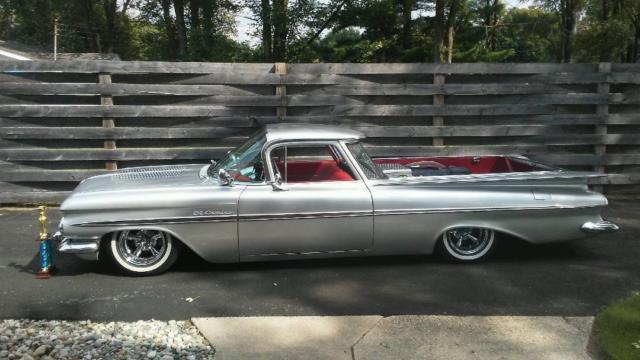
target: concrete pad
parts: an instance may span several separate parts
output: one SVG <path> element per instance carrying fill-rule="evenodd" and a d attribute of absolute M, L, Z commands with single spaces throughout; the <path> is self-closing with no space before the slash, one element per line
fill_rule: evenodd
<path fill-rule="evenodd" d="M 592 317 L 566 317 L 478 316 L 461 317 L 451 316 L 393 316 L 382 320 L 354 346 L 355 359 L 445 359 L 450 360 L 465 359 L 514 359 L 579 360 L 590 359 L 585 350 L 593 321 Z"/>
<path fill-rule="evenodd" d="M 216 359 L 352 359 L 352 346 L 360 340 L 364 334 L 375 326 L 383 318 L 379 316 L 301 316 L 299 317 L 238 317 L 216 318 L 192 318 L 193 322 L 208 341 L 216 348 Z"/>

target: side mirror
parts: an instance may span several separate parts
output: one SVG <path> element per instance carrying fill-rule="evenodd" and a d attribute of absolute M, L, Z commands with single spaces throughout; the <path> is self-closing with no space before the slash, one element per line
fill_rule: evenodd
<path fill-rule="evenodd" d="M 208 167 L 206 172 L 209 177 L 213 178 L 214 176 L 213 169 L 214 171 L 215 165 L 218 163 L 214 160 L 211 160 L 211 164 Z"/>
<path fill-rule="evenodd" d="M 272 189 L 275 191 L 286 191 L 289 189 L 284 184 L 281 176 L 280 173 L 277 173 L 276 172 L 274 181 L 271 182 Z"/>
<path fill-rule="evenodd" d="M 226 186 L 232 186 L 234 181 L 234 179 L 224 168 L 220 168 L 218 172 L 218 179 L 221 185 Z"/>

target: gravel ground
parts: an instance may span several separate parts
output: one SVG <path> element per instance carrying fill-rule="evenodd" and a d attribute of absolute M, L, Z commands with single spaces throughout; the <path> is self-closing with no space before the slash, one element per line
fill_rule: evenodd
<path fill-rule="evenodd" d="M 163 360 L 184 359 L 212 359 L 215 351 L 189 321 L 156 321 L 118 322 L 100 323 L 88 321 L 44 321 L 22 320 L 2 320 L 0 324 L 0 359 L 135 359 L 159 359 Z"/>

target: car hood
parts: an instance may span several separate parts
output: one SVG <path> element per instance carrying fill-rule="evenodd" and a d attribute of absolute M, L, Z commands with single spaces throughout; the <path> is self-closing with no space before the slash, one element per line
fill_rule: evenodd
<path fill-rule="evenodd" d="M 214 193 L 222 187 L 218 185 L 217 180 L 204 176 L 205 164 L 196 164 L 194 165 L 177 165 L 128 168 L 110 173 L 89 178 L 80 183 L 71 194 L 61 205 L 62 211 L 75 210 L 130 208 L 136 207 L 142 208 L 167 206 L 171 205 L 175 206 L 179 202 L 186 202 L 205 197 L 203 193 Z"/>
<path fill-rule="evenodd" d="M 200 171 L 206 165 L 200 164 L 194 164 L 192 165 L 175 165 L 159 166 L 137 167 L 124 169 L 110 173 L 89 178 L 81 182 L 74 191 L 74 193 L 102 192 L 106 191 L 131 190 L 157 188 L 168 188 L 178 186 L 192 186 L 201 184 L 205 181 L 200 176 Z"/>

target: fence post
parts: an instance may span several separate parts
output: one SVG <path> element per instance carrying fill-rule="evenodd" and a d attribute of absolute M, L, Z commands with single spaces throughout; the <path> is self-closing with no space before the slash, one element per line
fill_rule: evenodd
<path fill-rule="evenodd" d="M 286 98 L 286 86 L 281 80 L 279 85 L 275 86 L 275 95 L 280 97 L 280 102 L 281 106 L 276 107 L 276 115 L 279 121 L 286 117 L 287 113 L 287 107 L 285 102 Z M 283 62 L 276 62 L 275 65 L 275 74 L 286 75 L 287 73 L 287 64 Z"/>
<path fill-rule="evenodd" d="M 112 94 L 107 95 L 101 92 L 100 101 L 101 106 L 114 106 Z M 108 73 L 98 73 L 98 79 L 100 84 L 111 84 L 111 75 Z M 115 128 L 115 122 L 113 118 L 103 118 L 102 123 L 102 128 Z M 103 145 L 104 149 L 116 150 L 116 144 L 115 140 L 111 139 L 105 139 Z M 110 170 L 117 170 L 117 161 L 105 161 L 105 169 Z"/>
<path fill-rule="evenodd" d="M 604 162 L 606 159 L 606 136 L 608 132 L 607 123 L 608 125 L 609 105 L 609 100 L 607 100 L 607 104 L 603 105 L 597 105 L 597 115 L 604 119 L 604 122 L 596 125 L 594 133 L 602 138 L 602 142 L 595 144 L 594 148 L 595 154 L 599 160 L 598 164 L 594 166 L 594 171 L 604 173 L 606 172 L 606 168 Z M 597 88 L 598 94 L 604 94 L 609 95 L 610 91 L 610 84 L 606 81 L 598 83 Z M 600 63 L 598 66 L 598 73 L 610 74 L 612 68 L 611 63 Z M 594 190 L 602 193 L 604 186 L 602 185 L 594 186 Z"/>
<path fill-rule="evenodd" d="M 433 103 L 434 107 L 438 107 L 445 104 L 445 96 L 438 89 L 438 93 L 433 96 Z M 445 74 L 433 74 L 433 84 L 437 86 L 442 87 L 445 83 Z M 444 117 L 440 116 L 433 116 L 432 125 L 435 126 L 444 126 Z M 432 146 L 443 146 L 444 142 L 442 137 L 432 137 Z"/>

